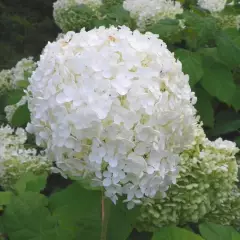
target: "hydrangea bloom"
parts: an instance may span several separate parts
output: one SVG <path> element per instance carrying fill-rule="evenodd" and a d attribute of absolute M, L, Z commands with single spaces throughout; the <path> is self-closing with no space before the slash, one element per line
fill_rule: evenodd
<path fill-rule="evenodd" d="M 147 24 L 148 25 L 154 23 L 162 19 L 171 18 L 175 18 L 176 14 L 180 14 L 184 11 L 183 10 L 180 3 L 172 0 L 125 0 L 123 4 L 123 7 L 130 12 L 131 16 L 137 21 L 137 24 L 140 29 L 144 30 Z"/>
<path fill-rule="evenodd" d="M 133 32 L 127 27 L 116 28 L 112 27 L 108 29 L 101 27 L 87 32 L 83 28 L 80 33 L 68 32 L 65 37 L 47 45 L 44 50 L 38 63 L 38 67 L 30 79 L 29 92 L 29 107 L 31 114 L 31 122 L 28 126 L 28 131 L 35 133 L 37 145 L 46 146 L 48 150 L 55 158 L 56 166 L 68 175 L 76 177 L 90 177 L 94 183 L 105 187 L 107 196 L 115 203 L 119 195 L 127 194 L 128 208 L 133 207 L 134 203 L 139 203 L 142 197 L 154 197 L 158 191 L 164 193 L 170 184 L 175 182 L 178 170 L 179 154 L 193 139 L 193 129 L 196 123 L 194 104 L 196 99 L 190 88 L 188 76 L 183 74 L 181 64 L 167 48 L 166 44 L 155 35 L 151 33 L 142 34 L 137 30 Z"/>
<path fill-rule="evenodd" d="M 70 30 L 79 30 L 84 27 L 87 27 L 91 21 L 91 18 L 95 16 L 94 15 L 95 11 L 102 5 L 102 0 L 57 0 L 53 5 L 54 10 L 53 11 L 53 15 L 56 23 L 62 30 L 62 31 L 66 32 Z"/>
<path fill-rule="evenodd" d="M 16 66 L 9 70 L 2 70 L 0 73 L 0 92 L 4 92 L 5 90 L 9 90 L 17 88 L 20 81 L 25 81 L 30 77 L 32 73 L 35 69 L 36 67 L 36 63 L 34 62 L 32 57 L 28 57 L 30 58 L 25 58 L 19 61 L 16 65 Z"/>
<path fill-rule="evenodd" d="M 216 19 L 217 17 L 218 23 L 219 24 L 221 28 L 236 28 L 238 31 L 240 28 L 240 15 L 236 15 L 230 14 L 232 15 L 225 13 L 214 13 L 212 14 Z"/>
<path fill-rule="evenodd" d="M 1 141 L 0 150 L 0 178 L 1 186 L 6 188 L 10 188 L 22 175 L 28 172 L 33 172 L 37 174 L 50 170 L 50 162 L 48 161 L 46 156 L 42 155 L 37 155 L 36 149 L 25 149 L 24 146 L 27 138 L 26 133 L 23 129 L 17 129 L 14 133 L 14 130 L 8 126 L 2 127 L 0 129 L 0 143 Z"/>
<path fill-rule="evenodd" d="M 13 75 L 11 70 L 2 70 L 0 73 L 0 93 L 2 93 L 7 90 L 11 89 L 13 86 L 12 81 Z"/>
<path fill-rule="evenodd" d="M 153 231 L 163 226 L 171 224 L 183 225 L 189 222 L 197 222 L 204 219 L 223 224 L 230 224 L 237 219 L 240 220 L 240 201 L 238 200 L 239 192 L 236 187 L 238 168 L 235 156 L 238 151 L 235 143 L 218 139 L 212 142 L 207 139 L 202 129 L 200 127 L 195 133 L 195 140 L 190 148 L 184 151 L 181 156 L 179 175 L 177 179 L 177 184 L 171 186 L 167 192 L 165 198 L 153 199 L 149 199 L 144 202 L 141 211 L 141 217 L 139 218 L 138 227 L 141 230 L 149 230 Z M 227 212 L 231 208 L 233 209 L 227 213 Z"/>
<path fill-rule="evenodd" d="M 198 0 L 198 5 L 202 8 L 207 10 L 213 13 L 214 12 L 220 12 L 225 8 L 227 1 L 228 0 Z"/>
<path fill-rule="evenodd" d="M 30 58 L 24 58 L 17 63 L 16 66 L 12 69 L 13 73 L 13 84 L 16 86 L 18 86 L 19 82 L 23 81 L 27 81 L 29 77 L 30 77 L 32 73 L 36 68 L 36 64 L 33 60 L 33 57 L 28 57 Z"/>

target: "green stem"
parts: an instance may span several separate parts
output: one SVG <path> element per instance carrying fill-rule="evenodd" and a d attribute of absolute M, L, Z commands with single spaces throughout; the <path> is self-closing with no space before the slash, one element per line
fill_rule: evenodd
<path fill-rule="evenodd" d="M 101 212 L 102 218 L 101 226 L 102 224 L 101 233 L 101 240 L 107 240 L 107 235 L 108 223 L 110 212 L 110 205 L 106 200 L 104 196 L 104 194 L 102 191 L 101 206 L 102 214 Z"/>

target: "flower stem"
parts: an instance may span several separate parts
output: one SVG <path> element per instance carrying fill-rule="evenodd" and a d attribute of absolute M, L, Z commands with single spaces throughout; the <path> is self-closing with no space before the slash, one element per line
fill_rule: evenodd
<path fill-rule="evenodd" d="M 110 210 L 110 204 L 108 204 L 104 196 L 104 194 L 102 191 L 101 204 L 101 213 L 102 217 L 101 222 L 102 227 L 101 230 L 101 240 L 107 240 L 107 234 L 108 222 Z"/>

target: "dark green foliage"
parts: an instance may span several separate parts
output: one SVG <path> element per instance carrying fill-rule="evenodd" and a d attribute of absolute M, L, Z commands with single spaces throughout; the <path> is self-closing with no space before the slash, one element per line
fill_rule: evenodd
<path fill-rule="evenodd" d="M 13 0 L 9 1 L 5 0 L 0 1 L 0 50 L 0 70 L 13 67 L 16 63 L 18 61 L 24 57 L 33 56 L 38 56 L 41 52 L 46 43 L 55 39 L 59 30 L 58 29 L 53 21 L 52 16 L 52 5 L 55 0 L 41 0 L 27 1 Z"/>

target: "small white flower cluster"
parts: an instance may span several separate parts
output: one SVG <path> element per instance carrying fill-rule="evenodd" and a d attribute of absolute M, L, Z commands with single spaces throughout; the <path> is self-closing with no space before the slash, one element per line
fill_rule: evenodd
<path fill-rule="evenodd" d="M 180 3 L 172 0 L 125 0 L 123 4 L 124 9 L 125 9 L 130 12 L 131 17 L 135 19 L 139 28 L 143 31 L 145 29 L 146 25 L 152 24 L 162 19 L 170 18 L 173 19 L 177 14 L 181 14 L 183 11 L 183 9 Z"/>
<path fill-rule="evenodd" d="M 87 14 L 84 12 L 79 13 L 79 8 L 82 4 L 88 7 L 92 10 L 93 10 L 93 14 L 102 4 L 102 0 L 57 0 L 53 5 L 53 16 L 56 23 L 61 29 L 64 33 L 70 30 L 79 29 L 86 27 L 87 24 L 90 20 L 92 16 Z"/>
<path fill-rule="evenodd" d="M 92 8 L 95 8 L 101 5 L 102 4 L 102 0 L 56 0 L 58 1 L 54 2 L 53 7 L 54 8 L 54 12 L 58 11 L 60 9 L 64 9 L 68 8 L 72 6 L 78 6 L 82 4 L 86 5 Z"/>
<path fill-rule="evenodd" d="M 0 73 L 0 92 L 4 92 L 5 90 L 9 90 L 17 88 L 20 81 L 28 80 L 27 78 L 30 76 L 35 69 L 36 68 L 36 64 L 33 60 L 33 57 L 28 57 L 30 58 L 25 58 L 19 61 L 16 65 L 16 66 L 9 70 L 2 70 Z"/>
<path fill-rule="evenodd" d="M 211 13 L 216 12 L 220 12 L 225 8 L 227 1 L 228 0 L 198 0 L 198 5 L 202 8 L 207 10 L 211 12 Z"/>
<path fill-rule="evenodd" d="M 227 28 L 236 28 L 238 31 L 240 28 L 240 15 L 235 15 L 221 12 L 221 13 L 216 12 L 218 13 L 213 13 L 212 16 L 216 18 L 220 27 L 224 29 Z"/>
<path fill-rule="evenodd" d="M 13 121 L 12 120 L 12 118 L 17 109 L 22 106 L 26 104 L 27 102 L 27 96 L 24 95 L 20 100 L 20 101 L 15 104 L 6 106 L 4 110 L 6 114 L 6 118 L 8 121 L 9 122 Z"/>
<path fill-rule="evenodd" d="M 12 89 L 13 86 L 12 81 L 13 75 L 11 70 L 2 70 L 0 73 L 0 93 L 2 93 L 7 90 Z"/>
<path fill-rule="evenodd" d="M 13 83 L 16 87 L 18 84 L 18 82 L 23 81 L 27 81 L 30 76 L 32 73 L 36 68 L 36 64 L 33 60 L 33 57 L 28 57 L 30 58 L 24 58 L 18 62 L 14 68 L 12 69 L 13 73 Z"/>
<path fill-rule="evenodd" d="M 159 191 L 164 195 L 170 184 L 175 183 L 178 172 L 179 153 L 193 140 L 193 130 L 196 124 L 195 109 L 193 105 L 196 99 L 189 86 L 189 77 L 182 72 L 182 65 L 167 48 L 166 44 L 155 35 L 151 33 L 141 34 L 137 29 L 133 32 L 128 28 L 124 26 L 119 28 L 112 27 L 108 28 L 101 27 L 87 32 L 83 28 L 80 33 L 68 32 L 65 37 L 47 45 L 42 54 L 36 70 L 30 79 L 28 104 L 31 114 L 31 123 L 27 128 L 29 132 L 35 133 L 37 145 L 46 146 L 50 154 L 54 156 L 56 165 L 62 172 L 73 177 L 89 177 L 95 184 L 106 187 L 106 196 L 116 202 L 119 195 L 127 195 L 128 208 L 132 208 L 135 203 L 140 203 L 142 197 L 154 197 Z"/>
<path fill-rule="evenodd" d="M 38 156 L 36 149 L 30 148 L 32 149 L 25 149 L 24 145 L 27 139 L 27 136 L 25 130 L 20 128 L 15 131 L 9 126 L 1 127 L 0 128 L 0 185 L 7 188 L 12 186 L 22 175 L 28 172 L 40 173 L 50 170 L 50 164 L 47 158 L 44 154 Z"/>

